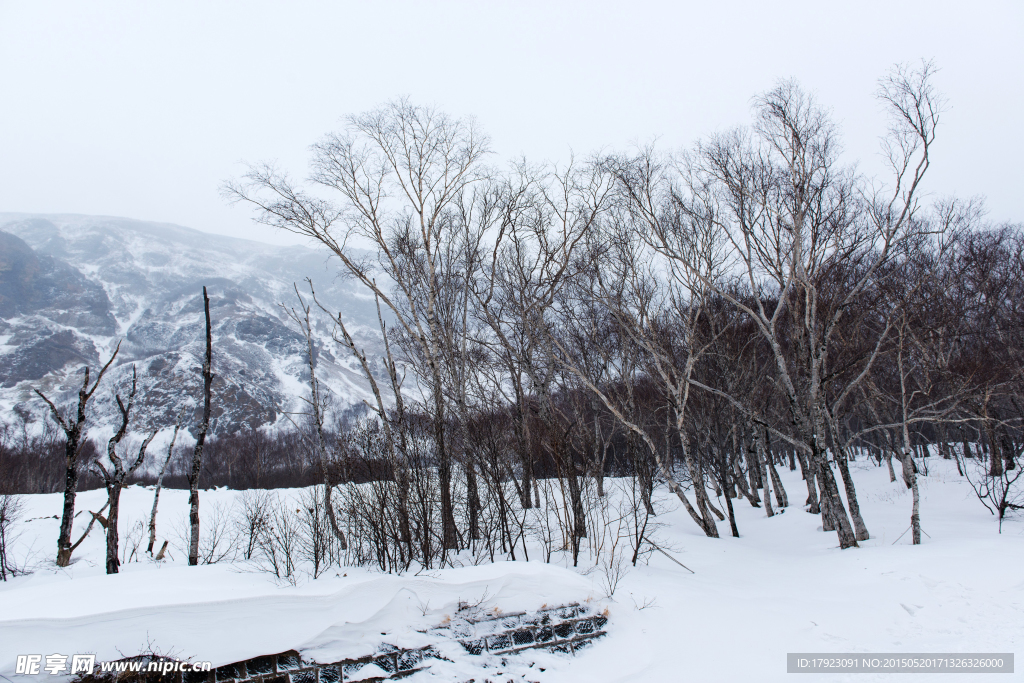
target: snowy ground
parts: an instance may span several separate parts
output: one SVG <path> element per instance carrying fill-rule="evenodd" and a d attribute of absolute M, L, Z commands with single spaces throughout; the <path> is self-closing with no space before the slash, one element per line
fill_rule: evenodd
<path fill-rule="evenodd" d="M 149 644 L 164 652 L 220 664 L 297 647 L 323 660 L 368 652 L 379 642 L 419 646 L 423 636 L 416 631 L 443 622 L 463 600 L 511 611 L 584 600 L 609 610 L 608 636 L 574 658 L 544 653 L 521 656 L 497 677 L 498 668 L 476 673 L 477 680 L 593 681 L 649 681 L 904 680 L 897 675 L 861 674 L 802 675 L 786 673 L 786 652 L 1024 652 L 1024 524 L 1015 519 L 1004 525 L 1003 534 L 950 462 L 930 458 L 931 476 L 921 478 L 924 544 L 915 548 L 903 533 L 909 523 L 910 497 L 901 481 L 889 483 L 887 469 L 852 463 L 864 517 L 873 538 L 858 549 L 839 551 L 835 534 L 820 532 L 820 518 L 801 511 L 806 491 L 796 472 L 780 471 L 794 506 L 773 518 L 741 501 L 735 503 L 741 538 L 706 539 L 685 513 L 665 497 L 657 538 L 692 574 L 656 552 L 645 566 L 630 568 L 610 597 L 602 569 L 569 569 L 553 563 L 521 562 L 458 568 L 398 577 L 351 567 L 291 586 L 240 565 L 186 566 L 179 550 L 169 562 L 127 562 L 116 577 L 103 574 L 103 538 L 96 530 L 76 552 L 76 562 L 65 571 L 48 566 L 57 534 L 60 495 L 25 496 L 28 519 L 16 550 L 20 557 L 35 557 L 35 572 L 0 585 L 0 675 L 16 681 L 15 655 L 95 652 L 101 660 L 137 653 Z M 161 498 L 161 529 L 171 540 L 186 511 L 187 491 L 166 491 Z M 123 492 L 122 540 L 133 523 L 146 518 L 153 494 L 138 487 Z M 471 677 L 480 660 L 468 656 L 406 680 L 458 680 Z M 945 674 L 942 681 L 1015 679 L 1019 674 Z M 79 495 L 78 509 L 99 509 L 106 493 L 94 490 Z M 235 491 L 203 492 L 203 506 L 229 505 Z M 920 674 L 910 680 L 928 680 L 936 675 Z"/>

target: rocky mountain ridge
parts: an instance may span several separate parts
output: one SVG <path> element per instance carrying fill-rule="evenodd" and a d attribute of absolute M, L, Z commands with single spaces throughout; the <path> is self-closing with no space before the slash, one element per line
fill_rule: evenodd
<path fill-rule="evenodd" d="M 318 299 L 330 310 L 340 313 L 370 357 L 379 353 L 380 339 L 374 300 L 338 274 L 337 263 L 321 251 L 300 246 L 282 247 L 195 231 L 182 227 L 105 216 L 0 214 L 0 405 L 5 423 L 23 419 L 39 427 L 45 407 L 32 390 L 38 388 L 60 404 L 71 405 L 81 384 L 83 366 L 89 365 L 93 375 L 121 342 L 116 362 L 100 388 L 91 420 L 97 427 L 113 423 L 115 387 L 123 393 L 134 364 L 142 387 L 140 426 L 169 426 L 182 405 L 196 406 L 200 396 L 199 371 L 204 344 L 203 285 L 210 292 L 214 355 L 214 433 L 230 433 L 245 425 L 253 427 L 289 424 L 284 413 L 301 412 L 308 381 L 305 339 L 281 306 L 297 306 L 295 285 L 308 296 L 307 276 L 315 283 Z M 331 341 L 327 315 L 315 316 L 317 375 L 329 390 L 336 410 L 340 411 L 369 397 L 367 383 L 351 357 Z"/>

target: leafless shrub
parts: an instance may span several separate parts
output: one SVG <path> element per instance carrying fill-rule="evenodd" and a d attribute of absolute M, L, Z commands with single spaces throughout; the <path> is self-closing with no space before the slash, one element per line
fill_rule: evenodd
<path fill-rule="evenodd" d="M 8 575 L 13 576 L 21 572 L 11 556 L 11 546 L 17 538 L 15 526 L 23 516 L 24 508 L 22 499 L 18 495 L 2 494 L 0 498 L 0 580 L 7 581 Z"/>
<path fill-rule="evenodd" d="M 1000 534 L 1007 513 L 1024 509 L 1024 466 L 1022 466 L 1021 449 L 1011 447 L 1005 449 L 1008 454 L 1004 462 L 1010 463 L 1010 467 L 1003 466 L 997 469 L 991 466 L 991 456 L 988 463 L 981 458 L 964 460 L 963 469 L 966 478 L 979 500 L 998 520 L 998 528 Z"/>
<path fill-rule="evenodd" d="M 295 584 L 297 580 L 297 564 L 299 560 L 302 541 L 302 529 L 290 501 L 283 501 L 276 496 L 268 507 L 268 513 L 265 527 L 257 537 L 257 545 L 259 552 L 254 555 L 254 560 L 258 569 L 274 574 L 278 578 Z"/>
<path fill-rule="evenodd" d="M 605 597 L 610 598 L 614 595 L 622 579 L 628 571 L 621 549 L 616 544 L 610 547 L 601 560 L 600 566 L 601 574 L 601 585 L 605 592 Z"/>
<path fill-rule="evenodd" d="M 325 497 L 322 486 L 302 490 L 298 498 L 297 522 L 300 528 L 300 535 L 298 543 L 298 557 L 309 564 L 312 577 L 317 578 L 338 560 L 339 544 L 337 538 L 333 535 L 326 507 Z"/>
<path fill-rule="evenodd" d="M 127 562 L 138 562 L 141 557 L 139 550 L 145 537 L 146 531 L 145 526 L 141 520 L 137 520 L 133 524 L 127 514 L 125 517 L 125 525 L 128 530 L 120 549 L 121 553 L 120 563 L 123 564 Z"/>
<path fill-rule="evenodd" d="M 266 530 L 268 525 L 273 501 L 272 495 L 267 490 L 251 489 L 242 492 L 239 498 L 240 509 L 233 519 L 242 559 L 251 560 L 258 549 L 259 536 Z"/>
<path fill-rule="evenodd" d="M 221 501 L 215 501 L 204 506 L 199 510 L 203 524 L 198 546 L 199 564 L 211 564 L 234 560 L 238 550 L 238 537 L 232 514 L 231 506 Z M 186 557 L 188 553 L 191 533 L 191 527 L 187 516 L 179 519 L 176 530 L 180 548 Z"/>

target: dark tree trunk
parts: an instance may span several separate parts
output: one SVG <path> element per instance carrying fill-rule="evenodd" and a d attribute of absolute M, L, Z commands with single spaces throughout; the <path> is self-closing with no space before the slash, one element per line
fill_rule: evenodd
<path fill-rule="evenodd" d="M 77 460 L 79 449 L 80 425 L 76 425 L 74 436 L 69 435 L 65 452 L 65 460 L 66 466 L 62 516 L 58 541 L 58 552 L 56 562 L 58 566 L 65 567 L 69 565 L 72 550 L 71 545 L 71 535 L 74 518 L 74 514 L 77 486 L 79 476 Z"/>
<path fill-rule="evenodd" d="M 841 549 L 857 547 L 857 542 L 855 534 L 840 496 L 836 482 L 824 452 L 812 446 L 813 450 L 810 457 L 817 462 L 819 477 L 821 484 L 822 498 L 828 498 L 828 511 L 832 516 L 838 533 Z"/>
<path fill-rule="evenodd" d="M 797 456 L 800 464 L 802 476 L 807 486 L 808 494 L 805 504 L 809 506 L 808 512 L 812 514 L 820 514 L 821 511 L 816 484 L 816 478 L 810 469 L 809 462 L 809 458 L 800 452 Z"/>
<path fill-rule="evenodd" d="M 438 461 L 438 477 L 440 489 L 442 532 L 442 547 L 443 551 L 453 550 L 458 551 L 459 547 L 458 533 L 454 515 L 454 510 L 452 494 L 452 467 L 450 454 L 447 448 L 444 420 L 443 405 L 443 400 L 440 394 L 442 387 L 438 384 L 435 388 L 435 409 L 434 430 Z"/>
<path fill-rule="evenodd" d="M 190 489 L 189 503 L 190 509 L 190 540 L 188 562 L 190 566 L 198 565 L 198 556 L 200 525 L 199 514 L 199 497 L 198 490 L 202 461 L 203 449 L 210 422 L 211 404 L 211 389 L 213 377 L 212 368 L 212 338 L 209 300 L 205 285 L 203 291 L 205 318 L 205 330 L 206 348 L 203 366 L 204 396 L 203 419 L 199 426 L 189 479 Z"/>
<path fill-rule="evenodd" d="M 71 542 L 71 536 L 75 513 L 74 512 L 79 474 L 78 469 L 78 458 L 81 450 L 83 431 L 86 420 L 86 406 L 98 387 L 100 382 L 118 354 L 120 346 L 120 340 L 110 358 L 100 371 L 90 389 L 89 384 L 89 369 L 85 366 L 83 384 L 78 393 L 78 404 L 74 423 L 64 419 L 53 402 L 37 389 L 33 390 L 47 405 L 54 420 L 65 434 L 65 483 L 62 515 L 57 544 L 58 548 L 56 564 L 62 567 L 68 566 L 74 548 Z"/>
<path fill-rule="evenodd" d="M 855 532 L 855 537 L 857 541 L 863 541 L 868 540 L 870 536 L 862 517 L 860 511 L 853 480 L 849 470 L 847 461 L 843 453 L 839 453 L 836 458 L 844 485 L 846 493 Z"/>
<path fill-rule="evenodd" d="M 860 541 L 868 540 L 870 536 L 860 512 L 859 505 L 854 484 L 848 465 L 850 458 L 847 450 L 840 441 L 840 434 L 835 421 L 831 415 L 826 413 L 828 430 L 830 435 L 835 460 L 839 468 L 843 482 L 854 530 L 855 540 Z"/>
<path fill-rule="evenodd" d="M 985 433 L 989 456 L 989 476 L 995 478 L 1001 477 L 1003 473 L 1003 459 L 1000 452 L 1000 446 L 995 436 L 995 432 L 991 420 L 985 420 Z"/>
<path fill-rule="evenodd" d="M 788 496 L 782 483 L 775 464 L 771 448 L 771 442 L 767 427 L 763 427 L 763 436 L 766 450 L 768 474 L 773 486 L 777 505 L 780 508 L 788 507 Z"/>
<path fill-rule="evenodd" d="M 465 467 L 467 480 L 467 502 L 469 517 L 469 534 L 471 540 L 480 540 L 479 517 L 481 506 L 478 490 L 477 476 L 474 465 L 470 462 L 467 462 Z"/>
<path fill-rule="evenodd" d="M 106 574 L 115 574 L 119 572 L 118 546 L 119 542 L 118 528 L 119 506 L 119 500 L 122 487 L 120 483 L 115 481 L 108 484 L 107 488 L 109 504 L 109 510 L 107 520 L 106 547 Z"/>
<path fill-rule="evenodd" d="M 725 498 L 727 510 L 732 536 L 736 538 L 740 538 L 735 518 L 734 508 L 732 502 L 732 497 L 726 494 Z M 727 470 L 726 474 L 727 480 L 725 484 L 728 488 L 732 489 L 731 483 L 728 480 L 730 474 Z"/>

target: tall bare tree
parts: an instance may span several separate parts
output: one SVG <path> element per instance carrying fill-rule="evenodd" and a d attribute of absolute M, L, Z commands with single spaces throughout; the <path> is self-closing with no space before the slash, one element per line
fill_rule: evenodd
<path fill-rule="evenodd" d="M 144 461 L 147 448 L 159 430 L 154 430 L 150 435 L 144 438 L 134 461 L 123 462 L 116 449 L 127 433 L 137 393 L 137 378 L 136 369 L 133 364 L 131 382 L 126 405 L 118 394 L 114 393 L 120 419 L 119 426 L 107 443 L 107 466 L 100 460 L 94 461 L 94 466 L 100 474 L 107 492 L 109 509 L 106 521 L 106 574 L 118 573 L 120 564 L 118 556 L 119 533 L 118 528 L 120 495 L 126 479 L 140 467 Z"/>
<path fill-rule="evenodd" d="M 299 305 L 299 310 L 282 306 L 287 314 L 298 326 L 306 341 L 307 365 L 309 373 L 310 397 L 307 403 L 310 409 L 308 416 L 310 420 L 313 434 L 306 439 L 317 460 L 324 486 L 323 501 L 332 532 L 343 551 L 349 546 L 346 537 L 338 522 L 332 498 L 335 482 L 331 459 L 324 431 L 325 415 L 328 407 L 327 398 L 316 375 L 316 362 L 317 358 L 310 315 L 311 307 L 294 286 Z M 311 295 L 315 297 L 312 281 L 308 279 Z M 302 429 L 292 421 L 298 432 L 305 435 Z"/>
<path fill-rule="evenodd" d="M 210 302 L 205 285 L 203 293 L 205 320 L 205 354 L 202 368 L 203 382 L 203 407 L 202 420 L 198 427 L 190 472 L 188 477 L 190 488 L 189 503 L 190 537 L 188 563 L 192 566 L 198 565 L 199 555 L 200 520 L 199 515 L 199 480 L 202 467 L 203 448 L 210 425 L 211 409 L 211 389 L 214 376 L 212 369 L 212 334 L 210 312 Z"/>
<path fill-rule="evenodd" d="M 167 449 L 167 454 L 157 476 L 157 481 L 154 487 L 154 498 L 148 526 L 149 534 L 147 553 L 152 555 L 156 539 L 156 518 L 157 514 L 159 497 L 161 492 L 165 475 L 173 455 L 174 449 L 178 435 L 186 414 L 186 410 L 187 406 L 182 406 L 179 412 L 173 428 L 172 437 Z"/>
<path fill-rule="evenodd" d="M 436 110 L 399 100 L 373 111 L 348 118 L 346 133 L 332 134 L 314 146 L 312 183 L 342 199 L 339 204 L 313 195 L 293 185 L 286 176 L 267 166 L 252 167 L 243 182 L 226 186 L 227 196 L 256 205 L 258 221 L 312 238 L 327 247 L 340 260 L 346 273 L 368 288 L 393 313 L 428 401 L 425 405 L 431 413 L 441 495 L 442 543 L 445 552 L 460 547 L 452 497 L 452 454 L 447 432 L 449 415 L 441 366 L 443 335 L 437 309 L 444 272 L 443 249 L 450 240 L 459 238 L 452 216 L 456 203 L 472 186 L 485 178 L 487 172 L 482 164 L 488 142 L 471 121 L 454 119 Z M 356 249 L 361 246 L 377 250 L 377 261 L 364 258 Z M 377 274 L 390 280 L 391 287 L 377 285 Z"/>
<path fill-rule="evenodd" d="M 79 474 L 78 460 L 83 444 L 83 430 L 87 421 L 86 412 L 87 404 L 94 394 L 106 372 L 116 358 L 120 345 L 120 340 L 109 360 L 101 369 L 91 387 L 89 383 L 89 369 L 86 365 L 83 371 L 84 377 L 82 386 L 78 393 L 77 411 L 74 419 L 61 413 L 50 399 L 37 389 L 33 390 L 46 403 L 54 420 L 64 432 L 66 438 L 65 447 L 65 477 L 63 509 L 58 541 L 58 550 L 56 560 L 58 566 L 65 567 L 69 565 L 72 551 L 71 535 L 75 512 L 75 503 Z"/>

